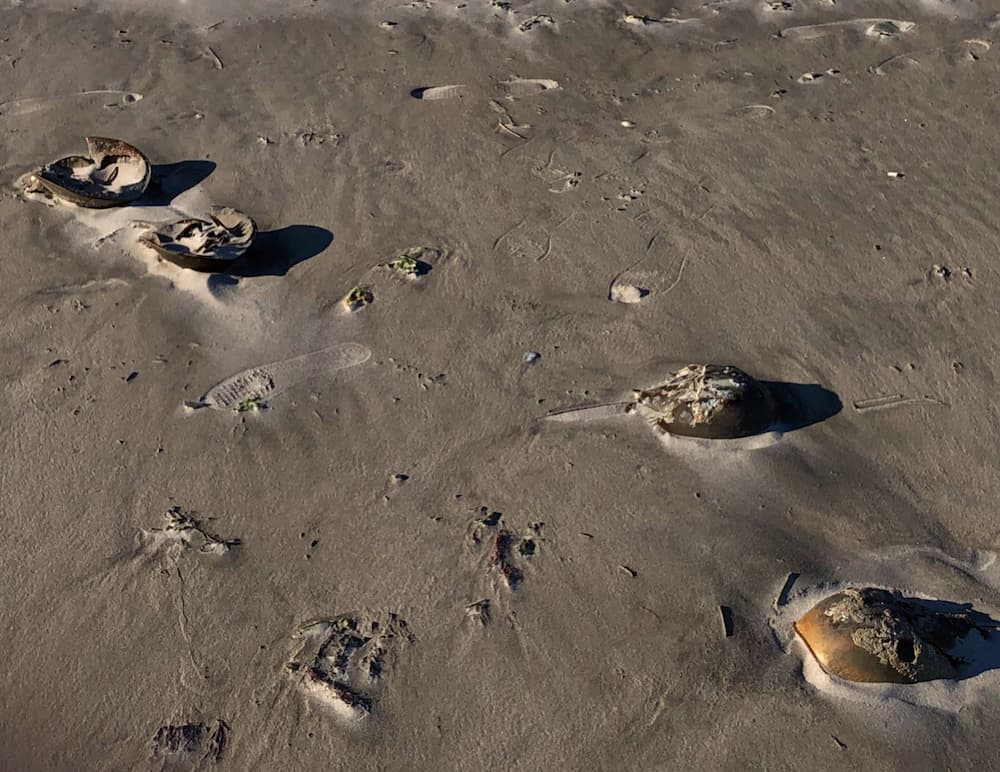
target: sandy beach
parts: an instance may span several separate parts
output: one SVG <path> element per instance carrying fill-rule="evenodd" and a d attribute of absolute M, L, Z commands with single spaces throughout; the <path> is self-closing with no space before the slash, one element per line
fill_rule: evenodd
<path fill-rule="evenodd" d="M 911 684 L 853 683 L 828 674 L 797 636 L 792 624 L 823 597 L 848 585 L 886 588 L 1000 617 L 997 445 L 1000 366 L 997 248 L 1000 3 L 987 0 L 696 2 L 549 0 L 86 2 L 11 0 L 0 7 L 3 280 L 0 284 L 0 615 L 5 667 L 0 699 L 0 768 L 12 770 L 968 770 L 1000 767 L 1000 633 L 956 665 L 956 677 Z M 782 420 L 751 437 L 719 440 L 666 435 L 632 407 L 635 397 L 689 363 L 733 365 L 763 382 L 780 403 Z M 25 181 L 47 163 L 87 151 L 85 137 L 118 138 L 141 150 L 152 168 L 147 192 L 124 206 L 90 210 L 25 192 Z M 219 206 L 249 214 L 257 228 L 248 251 L 214 274 L 178 267 L 138 241 L 144 224 L 208 217 Z"/>

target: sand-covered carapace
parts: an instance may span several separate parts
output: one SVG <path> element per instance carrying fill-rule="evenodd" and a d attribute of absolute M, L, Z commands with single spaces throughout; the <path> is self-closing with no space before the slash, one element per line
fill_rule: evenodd
<path fill-rule="evenodd" d="M 986 635 L 975 612 L 953 609 L 954 604 L 943 604 L 949 608 L 941 608 L 933 601 L 907 597 L 898 592 L 877 588 L 848 588 L 825 598 L 795 622 L 794 628 L 809 650 L 827 672 L 849 681 L 872 683 L 910 683 L 955 678 L 962 660 L 951 652 L 969 634 Z"/>
<path fill-rule="evenodd" d="M 765 385 L 738 368 L 730 366 L 691 364 L 672 373 L 663 385 L 636 392 L 636 405 L 647 410 L 650 422 L 657 428 L 671 434 L 712 439 L 726 439 L 750 436 L 764 431 L 777 420 L 777 408 L 773 396 Z"/>

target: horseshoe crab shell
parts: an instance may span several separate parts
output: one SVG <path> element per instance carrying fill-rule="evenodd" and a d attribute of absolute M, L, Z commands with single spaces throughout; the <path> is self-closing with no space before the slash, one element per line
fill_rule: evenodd
<path fill-rule="evenodd" d="M 257 232 L 256 224 L 251 217 L 237 210 L 227 207 L 213 207 L 209 221 L 196 218 L 186 218 L 157 226 L 140 237 L 139 242 L 152 249 L 162 258 L 183 268 L 203 272 L 212 272 L 224 270 L 243 255 L 251 245 Z"/>
<path fill-rule="evenodd" d="M 859 589 L 851 588 L 827 597 L 811 609 L 794 624 L 795 631 L 824 670 L 845 680 L 868 683 L 910 683 L 956 677 L 956 662 L 947 654 L 963 637 L 977 627 L 973 613 L 960 611 L 941 611 L 935 608 L 935 602 L 903 597 L 901 593 L 871 587 Z"/>
<path fill-rule="evenodd" d="M 146 191 L 151 175 L 151 166 L 145 155 L 135 147 L 120 140 L 101 137 L 87 137 L 88 156 L 68 156 L 45 166 L 35 173 L 34 180 L 52 195 L 75 205 L 88 208 L 108 208 L 127 204 L 139 198 Z"/>
<path fill-rule="evenodd" d="M 669 434 L 714 439 L 731 439 L 749 436 L 763 432 L 777 420 L 777 408 L 775 400 L 768 387 L 734 366 L 692 364 L 674 372 L 663 385 L 636 393 L 636 405 L 644 409 L 654 427 Z"/>

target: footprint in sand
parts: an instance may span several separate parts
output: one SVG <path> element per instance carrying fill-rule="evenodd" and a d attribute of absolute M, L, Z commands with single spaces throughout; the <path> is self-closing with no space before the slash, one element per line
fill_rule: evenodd
<path fill-rule="evenodd" d="M 158 729 L 152 741 L 154 760 L 163 758 L 197 764 L 198 760 L 217 762 L 222 759 L 228 743 L 230 728 L 224 720 L 219 719 L 208 724 L 200 722 L 177 725 L 164 725 Z"/>
<path fill-rule="evenodd" d="M 660 26 L 671 26 L 699 21 L 695 18 L 688 18 L 654 17 L 630 13 L 626 13 L 622 18 L 622 22 L 627 25 L 646 28 L 650 28 Z"/>
<path fill-rule="evenodd" d="M 563 193 L 575 190 L 579 185 L 582 179 L 583 173 L 578 170 L 567 170 L 559 168 L 553 165 L 555 150 L 554 148 L 546 162 L 537 164 L 531 168 L 531 173 L 549 185 L 549 193 Z"/>
<path fill-rule="evenodd" d="M 841 34 L 847 32 L 861 32 L 867 36 L 879 38 L 894 37 L 912 30 L 916 27 L 915 22 L 885 18 L 855 18 L 831 22 L 791 27 L 782 30 L 778 33 L 778 37 L 789 40 L 800 41 L 814 40 L 834 34 Z"/>
<path fill-rule="evenodd" d="M 421 87 L 415 88 L 410 91 L 410 96 L 419 100 L 430 101 L 434 101 L 465 98 L 470 92 L 467 86 L 460 84 L 451 84 L 449 85 Z"/>
<path fill-rule="evenodd" d="M 830 69 L 824 72 L 810 72 L 804 73 L 796 80 L 800 84 L 811 84 L 823 81 L 830 77 L 840 77 L 841 71 L 837 69 Z"/>
<path fill-rule="evenodd" d="M 520 98 L 534 96 L 549 91 L 556 90 L 560 88 L 559 82 L 553 79 L 533 78 L 514 78 L 509 80 L 500 82 L 499 87 L 508 97 L 515 98 Z"/>
<path fill-rule="evenodd" d="M 416 282 L 440 265 L 443 260 L 450 256 L 444 249 L 428 246 L 412 246 L 393 255 L 389 260 L 376 264 L 363 274 L 359 283 L 350 290 L 341 301 L 342 310 L 347 313 L 357 312 L 375 302 L 376 289 L 387 289 L 386 285 L 379 286 L 382 279 L 388 277 L 396 277 L 412 282 Z"/>
<path fill-rule="evenodd" d="M 353 724 L 362 720 L 372 713 L 388 672 L 394 664 L 399 648 L 415 641 L 404 620 L 394 613 L 382 614 L 346 614 L 303 624 L 293 635 L 293 639 L 300 642 L 298 650 L 286 666 L 286 671 L 296 679 L 302 691 L 318 703 L 332 709 L 339 718 Z"/>
<path fill-rule="evenodd" d="M 355 342 L 333 346 L 316 352 L 247 369 L 229 377 L 213 386 L 196 402 L 184 402 L 188 409 L 210 408 L 242 412 L 259 408 L 287 389 L 311 378 L 362 364 L 370 358 L 371 350 Z"/>
<path fill-rule="evenodd" d="M 949 59 L 954 62 L 978 62 L 983 54 L 991 49 L 991 42 L 980 39 L 968 39 L 963 41 L 954 51 L 950 52 Z"/>
<path fill-rule="evenodd" d="M 528 32 L 540 26 L 553 27 L 556 25 L 556 20 L 551 16 L 547 14 L 538 14 L 527 19 L 517 26 L 517 30 L 523 33 Z"/>
<path fill-rule="evenodd" d="M 501 513 L 481 507 L 476 518 L 470 524 L 467 541 L 470 552 L 476 555 L 481 572 L 487 576 L 494 591 L 496 587 L 494 580 L 499 581 L 502 587 L 512 590 L 518 587 L 524 580 L 524 568 L 538 550 L 537 533 L 542 524 L 534 524 L 526 536 L 504 525 Z M 471 610 L 470 616 L 478 616 L 484 625 L 488 620 L 489 601 L 471 604 L 466 610 Z"/>
<path fill-rule="evenodd" d="M 881 20 L 873 23 L 865 28 L 865 32 L 866 36 L 880 40 L 887 40 L 896 38 L 903 34 L 912 30 L 915 26 L 914 22 L 891 20 Z"/>
<path fill-rule="evenodd" d="M 734 115 L 748 118 L 763 119 L 772 117 L 776 112 L 774 108 L 768 105 L 758 104 L 752 104 L 736 108 L 733 112 Z"/>
<path fill-rule="evenodd" d="M 77 105 L 78 109 L 88 104 L 103 103 L 103 107 L 123 107 L 130 106 L 143 99 L 143 95 L 139 93 L 119 90 L 90 90 L 74 93 L 51 96 L 17 99 L 4 102 L 0 102 L 0 116 L 13 117 L 34 113 L 45 109 L 58 108 L 65 110 L 72 109 L 66 104 Z"/>

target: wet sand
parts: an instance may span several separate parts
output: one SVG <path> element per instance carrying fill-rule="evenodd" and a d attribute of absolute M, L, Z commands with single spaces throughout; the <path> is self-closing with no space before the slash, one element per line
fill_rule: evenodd
<path fill-rule="evenodd" d="M 1000 714 L 995 668 L 919 693 L 825 682 L 790 636 L 793 615 L 835 587 L 858 581 L 999 612 L 997 496 L 995 252 L 997 3 L 608 3 L 471 1 L 383 6 L 309 2 L 295 11 L 269 4 L 26 3 L 0 10 L 3 268 L 0 296 L 0 389 L 4 683 L 0 730 L 3 765 L 16 770 L 199 769 L 983 769 L 1000 763 L 992 728 Z M 765 382 L 830 390 L 842 408 L 756 446 L 663 442 L 636 418 L 567 423 L 540 420 L 552 410 L 627 399 L 685 363 L 733 364 Z M 162 184 L 136 205 L 99 214 L 22 200 L 15 181 L 40 165 L 80 150 L 85 135 L 120 137 L 147 154 Z M 226 205 L 252 215 L 260 230 L 254 247 L 223 276 L 185 272 L 134 247 L 128 221 L 202 214 Z M 246 409 L 184 409 L 229 376 L 291 360 L 298 364 L 279 395 Z M 309 683 L 295 669 L 305 623 L 357 621 L 341 665 L 330 657 Z M 341 719 L 322 678 L 339 679 L 371 706 L 359 721 Z M 414 279 L 381 265 L 417 246 L 431 249 L 430 270 Z M 349 368 L 296 358 L 353 343 L 372 352 Z M 197 538 L 159 537 L 173 507 L 204 529 Z M 369 287 L 374 301 L 350 313 L 341 301 L 355 286 Z M 624 303 L 610 299 L 614 284 L 635 287 Z"/>

